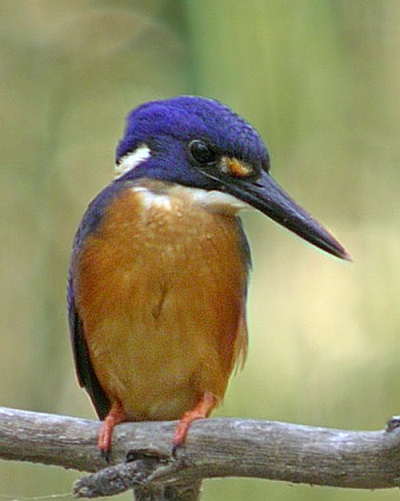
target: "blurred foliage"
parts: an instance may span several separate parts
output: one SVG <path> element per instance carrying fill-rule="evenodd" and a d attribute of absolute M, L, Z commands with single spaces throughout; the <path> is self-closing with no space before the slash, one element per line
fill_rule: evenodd
<path fill-rule="evenodd" d="M 234 378 L 220 415 L 241 416 L 356 429 L 383 428 L 386 418 L 399 413 L 400 334 L 400 257 L 399 160 L 400 104 L 399 93 L 400 3 L 390 0 L 359 2 L 340 0 L 219 0 L 57 0 L 3 0 L 0 4 L 0 73 L 1 159 L 0 180 L 1 296 L 0 405 L 88 417 L 95 416 L 83 391 L 78 388 L 72 364 L 65 316 L 65 283 L 73 234 L 88 201 L 111 177 L 114 147 L 123 130 L 123 119 L 129 109 L 146 100 L 191 92 L 218 98 L 248 118 L 264 136 L 270 148 L 276 179 L 333 230 L 354 257 L 354 264 L 341 263 L 314 250 L 256 214 L 243 216 L 253 248 L 254 266 L 249 303 L 251 342 L 246 371 Z M 294 486 L 263 481 L 231 479 L 206 483 L 204 499 L 301 500 L 358 501 L 396 499 L 398 492 L 368 492 Z M 45 467 L 0 463 L 0 497 L 21 499 L 69 492 L 75 473 Z"/>

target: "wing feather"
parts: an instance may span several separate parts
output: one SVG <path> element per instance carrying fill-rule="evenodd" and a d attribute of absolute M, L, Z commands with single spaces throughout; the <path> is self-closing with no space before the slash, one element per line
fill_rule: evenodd
<path fill-rule="evenodd" d="M 68 313 L 70 333 L 76 371 L 78 379 L 80 385 L 85 388 L 89 395 L 100 419 L 104 419 L 110 408 L 110 402 L 100 384 L 92 365 L 88 348 L 85 338 L 83 323 L 79 316 L 75 301 L 73 283 L 70 275 L 68 286 Z"/>

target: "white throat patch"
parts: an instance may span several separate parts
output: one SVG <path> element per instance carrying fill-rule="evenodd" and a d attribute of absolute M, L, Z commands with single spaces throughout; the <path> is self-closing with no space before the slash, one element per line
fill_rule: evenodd
<path fill-rule="evenodd" d="M 213 191 L 209 191 L 201 189 L 197 189 L 189 188 L 188 195 L 194 203 L 197 203 L 206 207 L 211 208 L 224 208 L 229 209 L 235 212 L 243 209 L 247 209 L 251 208 L 248 204 L 229 194 L 214 190 Z"/>
<path fill-rule="evenodd" d="M 151 151 L 146 144 L 142 144 L 133 151 L 127 154 L 121 158 L 119 162 L 115 165 L 115 169 L 116 177 L 120 177 L 127 172 L 134 169 L 151 156 Z"/>
<path fill-rule="evenodd" d="M 164 189 L 160 192 L 150 186 L 137 185 L 131 188 L 131 191 L 139 195 L 144 208 L 148 210 L 154 208 L 170 211 L 176 206 L 176 201 L 178 201 L 178 205 L 185 201 L 191 206 L 196 207 L 201 207 L 206 210 L 224 213 L 232 213 L 234 214 L 243 209 L 252 209 L 252 207 L 231 195 L 217 191 L 208 191 L 201 189 L 191 188 L 176 184 L 165 185 Z M 163 181 L 155 181 L 159 185 L 163 185 Z"/>

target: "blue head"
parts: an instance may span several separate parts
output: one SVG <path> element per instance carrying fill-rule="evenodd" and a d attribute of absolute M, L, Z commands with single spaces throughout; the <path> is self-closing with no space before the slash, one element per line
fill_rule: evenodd
<path fill-rule="evenodd" d="M 236 158 L 257 170 L 268 170 L 269 159 L 265 145 L 257 132 L 242 118 L 227 107 L 215 100 L 189 96 L 183 96 L 168 100 L 145 103 L 134 110 L 128 115 L 125 136 L 119 143 L 116 154 L 117 165 L 121 163 L 133 152 L 144 146 L 149 149 L 150 157 L 147 162 L 130 170 L 126 177 L 132 179 L 144 176 L 160 179 L 194 187 L 209 189 L 211 184 L 213 188 L 219 189 L 210 181 L 213 177 L 212 161 L 222 157 Z M 198 169 L 200 163 L 196 161 L 196 154 L 204 157 L 208 154 L 209 166 L 208 175 L 201 174 Z"/>
<path fill-rule="evenodd" d="M 254 207 L 315 245 L 339 257 L 348 258 L 343 247 L 305 211 L 296 204 L 277 184 L 269 174 L 269 157 L 264 142 L 252 126 L 226 106 L 214 100 L 191 96 L 183 96 L 167 100 L 148 102 L 133 110 L 128 116 L 125 134 L 118 146 L 116 154 L 117 165 L 120 175 L 116 183 L 143 178 L 156 179 L 200 189 L 227 193 Z"/>

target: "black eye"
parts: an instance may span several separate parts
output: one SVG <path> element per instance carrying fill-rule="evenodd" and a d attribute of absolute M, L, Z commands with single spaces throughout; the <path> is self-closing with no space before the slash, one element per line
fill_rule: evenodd
<path fill-rule="evenodd" d="M 203 141 L 199 140 L 194 140 L 189 143 L 189 152 L 192 158 L 196 163 L 205 164 L 211 164 L 217 162 L 217 154 L 212 147 Z"/>

